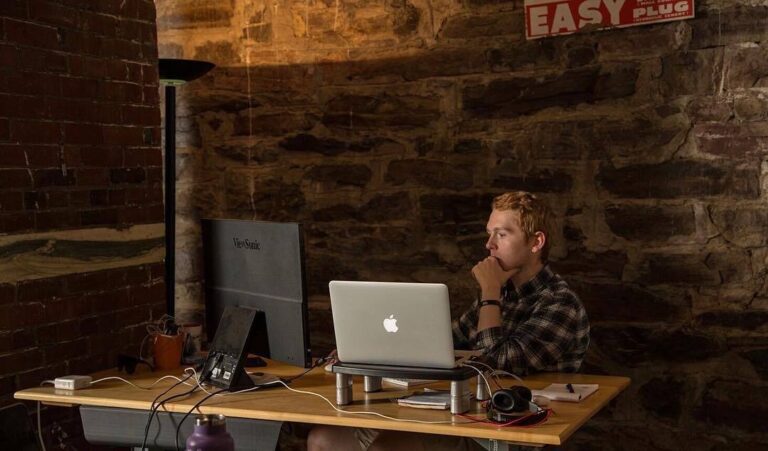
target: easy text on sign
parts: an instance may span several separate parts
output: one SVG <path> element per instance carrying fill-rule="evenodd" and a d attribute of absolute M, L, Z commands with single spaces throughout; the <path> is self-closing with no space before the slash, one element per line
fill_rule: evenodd
<path fill-rule="evenodd" d="M 634 26 L 652 23 L 681 20 L 694 17 L 694 0 L 525 0 L 526 38 L 531 39 L 574 33 L 586 27 L 597 29 Z"/>

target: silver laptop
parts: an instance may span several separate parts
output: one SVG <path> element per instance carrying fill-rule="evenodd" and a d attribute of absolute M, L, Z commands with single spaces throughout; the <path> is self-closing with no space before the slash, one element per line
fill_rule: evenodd
<path fill-rule="evenodd" d="M 329 286 L 338 357 L 341 362 L 423 367 L 434 368 L 452 368 L 456 366 L 452 334 L 448 288 L 445 284 L 376 282 L 330 281 Z"/>

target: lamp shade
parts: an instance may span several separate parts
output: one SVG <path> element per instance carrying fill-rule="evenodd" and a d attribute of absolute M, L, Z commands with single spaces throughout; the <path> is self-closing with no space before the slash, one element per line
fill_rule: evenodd
<path fill-rule="evenodd" d="M 186 82 L 194 80 L 204 75 L 216 66 L 212 63 L 204 61 L 184 59 L 159 58 L 159 76 L 161 83 L 173 85 L 180 85 Z"/>

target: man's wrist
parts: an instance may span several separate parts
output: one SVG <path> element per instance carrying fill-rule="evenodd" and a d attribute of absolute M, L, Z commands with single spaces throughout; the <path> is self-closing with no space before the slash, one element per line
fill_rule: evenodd
<path fill-rule="evenodd" d="M 498 289 L 483 289 L 482 292 L 482 298 L 480 299 L 493 299 L 497 300 L 501 298 L 501 288 L 496 288 Z"/>

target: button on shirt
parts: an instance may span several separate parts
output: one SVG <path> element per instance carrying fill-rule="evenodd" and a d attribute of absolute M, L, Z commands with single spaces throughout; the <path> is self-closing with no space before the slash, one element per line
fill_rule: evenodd
<path fill-rule="evenodd" d="M 457 349 L 479 349 L 498 368 L 520 375 L 542 371 L 565 372 L 576 372 L 581 365 L 589 344 L 589 324 L 585 309 L 579 299 L 562 278 L 546 266 L 532 279 L 517 289 L 510 280 L 502 289 L 501 310 L 501 326 L 477 331 L 479 300 L 475 302 L 453 325 L 454 344 Z"/>

